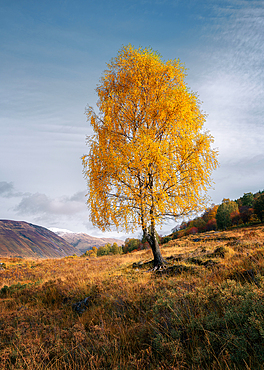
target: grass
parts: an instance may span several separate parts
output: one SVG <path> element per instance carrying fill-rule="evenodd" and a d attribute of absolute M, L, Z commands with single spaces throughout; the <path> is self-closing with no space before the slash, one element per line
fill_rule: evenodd
<path fill-rule="evenodd" d="M 163 256 L 168 259 L 168 269 L 154 273 L 150 271 L 151 251 L 140 251 L 125 255 L 107 256 L 96 258 L 85 258 L 77 257 L 45 260 L 1 259 L 5 266 L 0 272 L 0 369 L 70 369 L 117 369 L 199 369 L 264 369 L 264 225 L 251 228 L 242 228 L 230 231 L 200 234 L 170 241 L 161 247 Z M 84 312 L 80 314 L 73 309 L 75 304 L 87 298 Z"/>

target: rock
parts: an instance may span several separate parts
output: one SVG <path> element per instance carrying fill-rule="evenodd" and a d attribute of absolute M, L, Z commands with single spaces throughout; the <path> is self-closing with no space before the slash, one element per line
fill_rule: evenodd
<path fill-rule="evenodd" d="M 162 269 L 157 270 L 154 272 L 158 275 L 165 275 L 172 276 L 180 274 L 187 271 L 190 273 L 194 273 L 196 270 L 196 268 L 191 266 L 181 265 L 175 265 L 171 266 L 165 267 Z"/>
<path fill-rule="evenodd" d="M 1 264 L 0 262 L 0 271 L 2 269 L 6 269 L 6 264 L 2 262 Z"/>
<path fill-rule="evenodd" d="M 164 258 L 168 261 L 172 260 L 177 262 L 178 261 L 182 261 L 183 259 L 184 258 L 180 255 L 175 256 L 177 255 L 175 255 L 174 255 Z"/>
<path fill-rule="evenodd" d="M 202 265 L 206 267 L 213 267 L 219 264 L 218 263 L 218 262 L 215 261 L 211 259 L 207 259 L 209 260 L 204 261 Z"/>
<path fill-rule="evenodd" d="M 91 297 L 86 297 L 85 299 L 76 303 L 72 304 L 72 307 L 73 311 L 77 312 L 80 315 L 82 315 L 86 310 L 90 304 L 91 300 Z"/>

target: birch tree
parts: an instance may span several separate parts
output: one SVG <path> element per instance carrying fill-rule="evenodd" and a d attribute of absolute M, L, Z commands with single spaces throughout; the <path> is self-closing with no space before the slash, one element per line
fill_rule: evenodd
<path fill-rule="evenodd" d="M 204 210 L 207 204 L 207 191 L 211 184 L 211 172 L 217 165 L 217 153 L 211 146 L 213 139 L 210 133 L 203 128 L 206 116 L 201 110 L 198 96 L 189 90 L 185 82 L 186 75 L 184 66 L 177 60 L 163 61 L 160 55 L 151 49 L 136 49 L 129 45 L 121 49 L 116 58 L 112 59 L 104 73 L 96 90 L 98 96 L 97 111 L 88 105 L 86 114 L 95 134 L 87 138 L 89 153 L 82 158 L 84 176 L 87 181 L 87 202 L 92 223 L 104 231 L 109 230 L 113 227 L 129 231 L 142 227 L 143 236 L 149 243 L 153 252 L 155 269 L 164 263 L 156 236 L 156 228 L 161 226 L 168 218 L 175 218 Z"/>

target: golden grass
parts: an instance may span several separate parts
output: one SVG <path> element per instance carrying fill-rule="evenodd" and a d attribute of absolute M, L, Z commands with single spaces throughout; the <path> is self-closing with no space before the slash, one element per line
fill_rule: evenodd
<path fill-rule="evenodd" d="M 107 256 L 92 258 L 71 257 L 59 259 L 31 260 L 1 258 L 7 268 L 0 271 L 0 369 L 7 369 L 197 369 L 263 369 L 264 355 L 264 226 L 190 236 L 171 241 L 161 247 L 163 256 L 168 258 L 168 270 L 155 273 L 151 272 L 149 262 L 153 256 L 150 251 L 140 251 L 125 255 Z M 84 313 L 80 315 L 74 311 L 73 305 L 89 296 Z"/>

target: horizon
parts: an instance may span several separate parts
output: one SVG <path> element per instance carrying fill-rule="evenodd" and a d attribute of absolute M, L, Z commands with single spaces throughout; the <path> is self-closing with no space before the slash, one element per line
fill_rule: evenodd
<path fill-rule="evenodd" d="M 95 89 L 108 62 L 115 57 L 123 45 L 131 44 L 137 47 L 151 47 L 162 55 L 164 60 L 179 59 L 188 69 L 187 83 L 190 89 L 198 93 L 202 108 L 208 115 L 205 125 L 215 139 L 213 147 L 219 149 L 219 168 L 213 172 L 214 188 L 209 191 L 212 203 L 220 204 L 223 198 L 236 199 L 249 192 L 255 193 L 264 189 L 264 109 L 263 105 L 264 95 L 263 72 L 264 2 L 260 0 L 254 1 L 211 0 L 176 2 L 169 0 L 150 3 L 142 0 L 126 3 L 117 0 L 110 2 L 99 0 L 94 4 L 83 0 L 37 3 L 31 0 L 13 1 L 0 3 L 1 77 L 1 106 L 0 113 L 1 131 L 0 142 L 1 156 L 0 175 L 1 219 L 19 219 L 48 228 L 57 228 L 83 232 L 96 237 L 124 238 L 139 235 L 140 231 L 128 234 L 114 230 L 103 233 L 91 224 L 85 198 L 86 184 L 82 174 L 81 156 L 87 152 L 86 137 L 92 133 L 91 128 L 86 121 L 85 108 L 88 104 L 96 108 Z M 160 232 L 165 235 L 176 225 L 177 221 L 166 224 Z"/>

